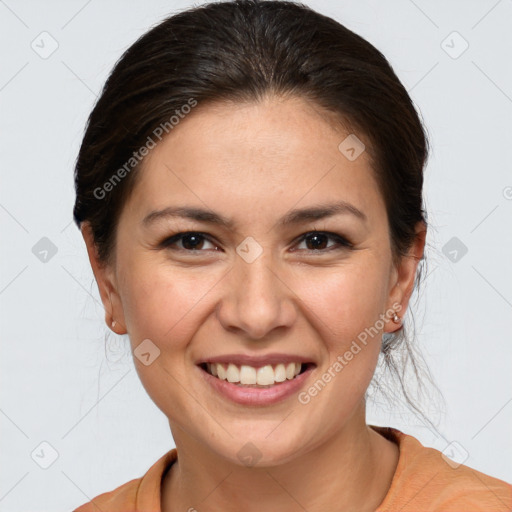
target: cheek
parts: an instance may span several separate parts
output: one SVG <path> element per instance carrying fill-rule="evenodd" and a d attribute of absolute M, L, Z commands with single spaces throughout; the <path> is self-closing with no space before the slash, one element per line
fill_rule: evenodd
<path fill-rule="evenodd" d="M 328 343 L 330 351 L 343 352 L 347 346 L 362 333 L 366 332 L 375 326 L 380 331 L 382 326 L 378 319 L 385 306 L 385 280 L 377 262 L 371 264 L 353 264 L 338 268 L 326 273 L 324 268 L 315 275 L 296 281 L 297 292 L 305 306 L 304 311 L 311 311 L 310 319 Z M 304 283 L 300 289 L 300 281 Z"/>
<path fill-rule="evenodd" d="M 383 312 L 382 275 L 376 264 L 373 268 L 348 265 L 316 281 L 315 286 L 303 287 L 300 293 L 304 303 L 304 311 L 309 311 L 309 319 L 323 344 L 327 358 L 312 384 L 299 398 L 300 403 L 325 410 L 331 421 L 325 423 L 322 427 L 327 432 L 335 429 L 353 413 L 354 409 L 361 400 L 374 374 L 381 347 L 382 321 L 379 316 Z"/>
<path fill-rule="evenodd" d="M 132 261 L 129 272 L 124 279 L 121 292 L 125 319 L 132 351 L 136 351 L 139 344 L 148 339 L 159 349 L 150 348 L 159 355 L 148 365 L 143 364 L 134 357 L 134 361 L 141 383 L 155 404 L 169 417 L 178 417 L 186 408 L 187 393 L 183 394 L 182 384 L 188 377 L 184 369 L 184 361 L 190 341 L 193 337 L 201 320 L 198 316 L 207 292 L 214 284 L 209 280 L 192 277 L 193 271 L 177 271 L 166 266 Z"/>
<path fill-rule="evenodd" d="M 129 267 L 130 271 L 123 280 L 123 286 L 121 293 L 123 300 L 123 310 L 128 331 L 133 345 L 148 337 L 158 345 L 170 345 L 176 347 L 185 342 L 193 335 L 193 319 L 200 313 L 202 301 L 207 301 L 207 292 L 218 282 L 219 276 L 206 273 L 202 274 L 195 269 L 175 269 L 160 263 L 146 264 L 143 260 L 139 262 L 131 261 Z"/>

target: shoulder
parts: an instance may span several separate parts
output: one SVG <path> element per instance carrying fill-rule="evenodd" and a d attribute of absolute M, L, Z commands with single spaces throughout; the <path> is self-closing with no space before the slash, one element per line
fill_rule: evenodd
<path fill-rule="evenodd" d="M 389 512 L 397 510 L 404 512 L 463 512 L 510 512 L 512 508 L 512 485 L 504 481 L 483 473 L 463 464 L 457 464 L 445 456 L 439 450 L 423 446 L 419 440 L 396 429 L 388 427 L 377 427 L 377 431 L 398 443 L 400 450 L 399 461 L 388 494 L 376 512 Z"/>
<path fill-rule="evenodd" d="M 162 478 L 166 471 L 177 458 L 177 450 L 173 448 L 156 461 L 142 477 L 131 480 L 111 491 L 99 495 L 90 501 L 76 508 L 73 512 L 135 512 L 139 510 L 146 512 L 160 512 L 160 489 Z"/>
<path fill-rule="evenodd" d="M 111 491 L 99 495 L 92 500 L 76 508 L 73 512 L 97 512 L 101 511 L 118 512 L 126 512 L 134 510 L 138 488 L 143 477 L 134 479 L 122 485 Z"/>

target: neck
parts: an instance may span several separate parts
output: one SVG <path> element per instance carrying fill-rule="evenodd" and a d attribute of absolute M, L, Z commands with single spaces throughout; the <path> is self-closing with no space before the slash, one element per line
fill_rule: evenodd
<path fill-rule="evenodd" d="M 399 448 L 366 425 L 363 414 L 362 421 L 355 416 L 341 431 L 324 443 L 313 447 L 305 454 L 279 466 L 265 467 L 246 467 L 234 464 L 210 451 L 205 451 L 204 447 L 178 429 L 173 429 L 173 435 L 177 445 L 178 459 L 167 472 L 162 485 L 162 512 L 174 510 L 243 510 L 249 512 L 265 510 L 279 510 L 285 512 L 304 510 L 311 512 L 334 510 L 355 510 L 359 512 L 374 511 L 383 500 L 389 488 L 398 460 Z"/>

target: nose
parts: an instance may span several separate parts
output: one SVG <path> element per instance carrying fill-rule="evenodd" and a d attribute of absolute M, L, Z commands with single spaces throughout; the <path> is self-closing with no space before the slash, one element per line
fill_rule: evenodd
<path fill-rule="evenodd" d="M 264 252 L 254 261 L 249 263 L 242 258 L 236 258 L 234 266 L 225 283 L 224 292 L 217 311 L 219 321 L 225 329 L 233 332 L 237 331 L 245 338 L 255 340 L 268 339 L 274 330 L 292 326 L 295 320 L 297 312 L 293 291 L 285 281 L 282 271 L 280 275 L 278 266 L 272 263 L 271 255 Z"/>

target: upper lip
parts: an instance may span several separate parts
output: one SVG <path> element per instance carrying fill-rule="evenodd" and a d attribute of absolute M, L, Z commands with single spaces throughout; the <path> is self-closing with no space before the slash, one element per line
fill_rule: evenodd
<path fill-rule="evenodd" d="M 312 359 L 307 357 L 293 354 L 272 353 L 258 356 L 243 354 L 227 354 L 209 357 L 196 361 L 198 365 L 206 363 L 223 363 L 227 364 L 231 363 L 239 366 L 246 365 L 258 368 L 262 366 L 283 363 L 290 363 L 294 362 L 303 363 L 313 363 Z"/>

